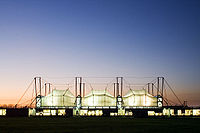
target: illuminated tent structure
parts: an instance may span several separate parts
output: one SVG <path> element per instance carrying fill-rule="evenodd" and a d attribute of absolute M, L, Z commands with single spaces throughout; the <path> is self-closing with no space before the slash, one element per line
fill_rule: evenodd
<path fill-rule="evenodd" d="M 57 107 L 64 106 L 74 106 L 75 100 L 75 98 L 73 94 L 67 89 L 68 90 L 53 90 L 52 93 L 48 94 L 47 96 L 43 96 L 41 100 L 42 102 L 41 106 L 45 107 L 48 106 L 59 106 Z"/>
<path fill-rule="evenodd" d="M 133 90 L 131 88 L 125 96 L 123 96 L 123 102 L 124 104 L 122 105 L 127 106 L 157 106 L 157 98 L 152 96 L 153 95 L 148 94 L 146 90 L 143 89 L 139 90 Z"/>
<path fill-rule="evenodd" d="M 113 96 L 105 90 L 92 90 L 90 93 L 83 98 L 82 103 L 83 106 L 116 106 L 116 98 L 113 97 L 115 96 Z"/>
<path fill-rule="evenodd" d="M 66 90 L 53 90 L 52 93 L 48 94 L 47 96 L 43 96 L 41 99 L 41 107 L 57 107 L 74 106 L 75 104 L 75 97 L 68 89 Z M 143 90 L 129 90 L 123 97 L 122 107 L 123 106 L 133 106 L 137 107 L 142 106 L 157 106 L 157 98 L 147 93 L 146 90 L 142 89 Z M 91 92 L 82 98 L 82 106 L 89 106 L 87 107 L 94 106 L 116 106 L 116 97 L 115 97 L 112 95 L 106 90 L 91 90 Z"/>

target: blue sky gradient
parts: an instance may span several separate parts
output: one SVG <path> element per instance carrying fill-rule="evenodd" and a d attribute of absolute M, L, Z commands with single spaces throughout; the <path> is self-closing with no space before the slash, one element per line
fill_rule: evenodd
<path fill-rule="evenodd" d="M 0 99 L 7 99 L 11 97 L 19 97 L 34 76 L 78 76 L 132 76 L 164 76 L 172 84 L 179 95 L 185 98 L 193 104 L 196 105 L 200 103 L 200 69 L 200 1 L 196 0 L 169 0 L 165 1 L 161 0 L 86 0 L 35 0 L 31 1 L 23 0 L 0 0 L 0 81 L 1 85 L 0 90 Z M 9 92 L 17 92 L 10 95 Z"/>

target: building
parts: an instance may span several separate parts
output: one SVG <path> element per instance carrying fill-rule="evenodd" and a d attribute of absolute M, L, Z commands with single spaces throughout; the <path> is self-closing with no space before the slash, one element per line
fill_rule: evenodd
<path fill-rule="evenodd" d="M 75 77 L 74 89 L 75 93 L 71 92 L 69 88 L 64 90 L 56 89 L 50 89 L 50 83 L 44 83 L 45 89 L 44 87 L 42 91 L 42 83 L 40 77 L 36 77 L 33 82 L 35 87 L 34 92 L 35 97 L 30 105 L 35 105 L 23 108 L 25 109 L 20 110 L 20 109 L 16 110 L 8 109 L 0 109 L 0 115 L 12 115 L 12 111 L 16 115 L 21 112 L 28 112 L 23 116 L 131 116 L 136 117 L 159 116 L 200 116 L 200 108 L 195 108 L 184 106 L 180 103 L 180 105 L 176 106 L 169 106 L 165 104 L 167 100 L 163 93 L 164 85 L 165 81 L 163 77 L 158 77 L 156 83 L 147 83 L 147 87 L 137 90 L 129 88 L 129 89 L 125 94 L 123 91 L 125 86 L 123 81 L 123 77 L 116 77 L 116 82 L 113 83 L 113 88 L 112 93 L 106 89 L 98 90 L 92 89 L 85 95 L 86 90 L 85 83 L 82 82 L 82 77 Z M 47 86 L 49 86 L 49 93 L 47 93 Z"/>

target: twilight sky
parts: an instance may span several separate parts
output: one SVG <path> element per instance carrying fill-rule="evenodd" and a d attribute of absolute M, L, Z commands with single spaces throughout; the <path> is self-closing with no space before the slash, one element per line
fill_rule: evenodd
<path fill-rule="evenodd" d="M 187 100 L 190 105 L 200 105 L 200 13 L 200 0 L 106 0 L 16 0 L 0 0 L 0 104 L 7 103 L 16 103 L 16 102 L 30 83 L 34 76 L 51 77 L 97 76 L 107 76 L 111 77 L 120 76 L 136 76 L 140 77 L 153 76 L 164 76 L 172 86 L 182 100 Z"/>

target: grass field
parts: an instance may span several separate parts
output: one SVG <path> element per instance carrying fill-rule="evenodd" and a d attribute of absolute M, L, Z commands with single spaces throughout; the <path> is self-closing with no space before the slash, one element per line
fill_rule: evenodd
<path fill-rule="evenodd" d="M 81 132 L 88 133 L 86 132 L 101 133 L 145 133 L 149 132 L 160 133 L 191 133 L 193 132 L 200 133 L 200 118 L 138 118 L 116 117 L 73 117 L 69 118 L 55 117 L 22 117 L 16 118 L 0 117 L 0 133 L 9 132 L 21 132 L 19 133 L 26 132 L 30 133 L 33 132 L 62 132 L 69 133 L 73 132 L 78 133 L 76 132 Z"/>

